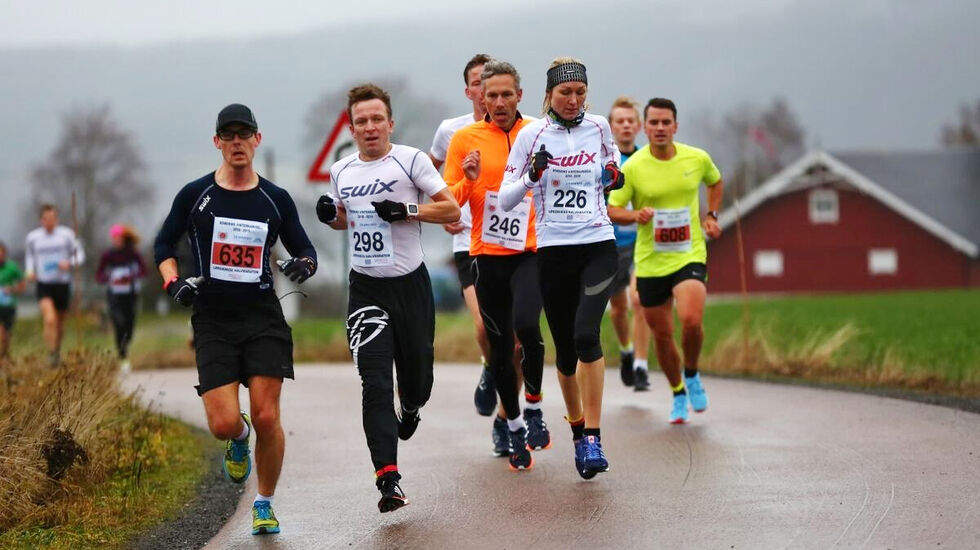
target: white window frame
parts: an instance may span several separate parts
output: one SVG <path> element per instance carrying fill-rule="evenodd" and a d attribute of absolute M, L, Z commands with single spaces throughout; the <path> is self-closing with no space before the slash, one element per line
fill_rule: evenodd
<path fill-rule="evenodd" d="M 781 277 L 784 272 L 784 266 L 783 255 L 780 250 L 757 250 L 754 255 L 753 260 L 753 270 L 756 277 Z"/>
<path fill-rule="evenodd" d="M 809 209 L 809 216 L 811 224 L 834 224 L 838 223 L 840 217 L 839 204 L 839 194 L 835 189 L 825 188 L 815 188 L 810 191 L 808 199 Z M 829 208 L 818 208 L 823 204 L 828 204 Z"/>
<path fill-rule="evenodd" d="M 898 257 L 897 250 L 893 248 L 873 248 L 868 250 L 868 268 L 869 274 L 873 276 L 892 275 L 897 275 L 898 271 Z"/>

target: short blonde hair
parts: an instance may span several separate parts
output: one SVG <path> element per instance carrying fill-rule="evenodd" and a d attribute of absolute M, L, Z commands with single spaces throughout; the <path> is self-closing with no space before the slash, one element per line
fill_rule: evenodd
<path fill-rule="evenodd" d="M 628 96 L 619 96 L 614 101 L 611 107 L 607 118 L 611 123 L 613 110 L 617 108 L 629 108 L 634 110 L 638 122 L 642 119 L 639 108 L 639 104 L 632 98 Z"/>
<path fill-rule="evenodd" d="M 584 66 L 584 62 L 577 58 L 569 57 L 556 57 L 549 66 L 549 69 L 565 64 L 572 63 L 580 64 Z M 554 89 L 546 89 L 543 104 L 543 108 L 542 110 L 543 114 L 547 115 L 551 107 L 551 94 Z M 587 102 L 584 107 L 587 111 L 590 106 Z"/>

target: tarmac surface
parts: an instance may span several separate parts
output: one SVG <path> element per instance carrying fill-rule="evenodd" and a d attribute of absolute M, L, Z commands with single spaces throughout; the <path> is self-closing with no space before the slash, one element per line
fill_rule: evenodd
<path fill-rule="evenodd" d="M 603 443 L 612 471 L 585 482 L 574 471 L 572 446 L 554 369 L 546 369 L 544 412 L 552 432 L 553 447 L 536 453 L 532 471 L 510 472 L 506 459 L 491 456 L 491 419 L 476 415 L 472 402 L 479 366 L 437 364 L 433 394 L 414 438 L 400 444 L 399 464 L 410 505 L 392 513 L 379 515 L 373 473 L 361 425 L 359 379 L 352 364 L 296 366 L 296 381 L 285 382 L 281 414 L 288 439 L 285 462 L 274 506 L 283 533 L 258 537 L 250 535 L 250 503 L 255 494 L 255 473 L 248 481 L 237 511 L 205 548 L 311 549 L 330 548 L 534 548 L 538 549 L 599 548 L 980 548 L 980 415 L 942 407 L 860 394 L 705 377 L 712 406 L 680 427 L 666 423 L 671 398 L 663 376 L 651 372 L 652 392 L 638 394 L 620 384 L 617 369 L 608 369 L 602 423 Z M 125 380 L 127 388 L 143 387 L 142 399 L 156 409 L 205 428 L 203 407 L 195 392 L 196 370 L 137 371 Z"/>

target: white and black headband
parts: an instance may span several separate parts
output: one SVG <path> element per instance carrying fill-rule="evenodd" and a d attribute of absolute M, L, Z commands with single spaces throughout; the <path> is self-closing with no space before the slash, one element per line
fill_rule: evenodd
<path fill-rule="evenodd" d="M 581 82 L 587 85 L 588 81 L 586 73 L 586 68 L 583 64 L 575 62 L 565 63 L 549 68 L 547 72 L 547 90 L 551 90 L 557 85 L 568 82 Z"/>

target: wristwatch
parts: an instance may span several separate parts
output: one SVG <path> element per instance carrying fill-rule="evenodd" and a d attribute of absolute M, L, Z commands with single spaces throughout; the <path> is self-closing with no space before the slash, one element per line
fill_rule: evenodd
<path fill-rule="evenodd" d="M 407 203 L 407 216 L 409 220 L 414 219 L 418 217 L 419 211 L 419 207 L 417 203 Z"/>
<path fill-rule="evenodd" d="M 716 221 L 719 219 L 719 215 L 718 211 L 717 211 L 710 210 L 706 212 L 706 216 L 710 216 L 711 217 Z"/>

